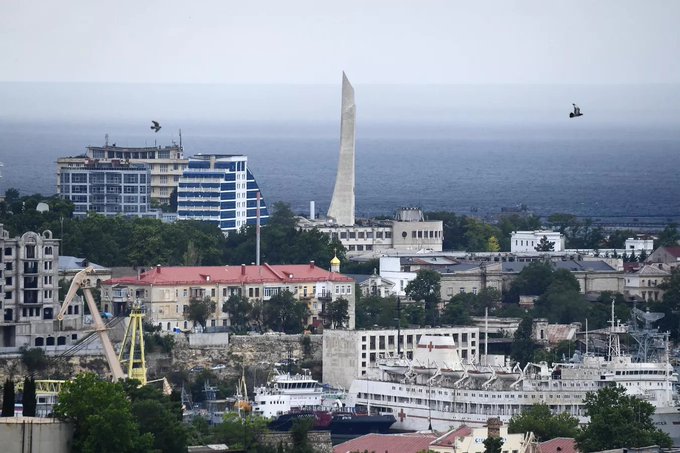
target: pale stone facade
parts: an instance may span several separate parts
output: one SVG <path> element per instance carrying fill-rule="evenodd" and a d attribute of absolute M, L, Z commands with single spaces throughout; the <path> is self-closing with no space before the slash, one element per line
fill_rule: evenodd
<path fill-rule="evenodd" d="M 377 329 L 373 330 L 325 330 L 323 336 L 323 382 L 335 386 L 349 388 L 353 380 L 367 374 L 369 370 L 376 367 L 376 360 L 385 354 L 397 354 L 397 329 Z M 425 329 L 417 328 L 405 328 L 400 330 L 401 342 L 401 353 L 408 358 L 412 358 L 421 335 L 440 335 L 452 337 L 464 362 L 472 362 L 479 355 L 479 327 L 439 327 Z"/>

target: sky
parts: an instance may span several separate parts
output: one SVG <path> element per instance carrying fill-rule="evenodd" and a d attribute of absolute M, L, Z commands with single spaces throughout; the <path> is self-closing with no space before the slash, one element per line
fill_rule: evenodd
<path fill-rule="evenodd" d="M 3 0 L 0 4 L 0 82 L 95 82 L 165 84 L 339 84 L 341 71 L 346 70 L 354 84 L 621 84 L 680 83 L 680 1 L 579 0 L 562 1 L 528 0 L 469 1 L 437 0 L 344 0 L 340 1 L 300 0 L 194 0 L 130 0 L 112 1 L 66 0 L 57 1 Z"/>

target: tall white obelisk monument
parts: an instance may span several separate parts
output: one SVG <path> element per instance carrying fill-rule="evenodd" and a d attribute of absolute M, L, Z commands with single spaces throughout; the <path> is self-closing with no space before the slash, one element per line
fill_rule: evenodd
<path fill-rule="evenodd" d="M 327 216 L 338 225 L 355 225 L 355 128 L 356 110 L 353 87 L 343 71 L 341 119 L 341 140 L 337 174 L 333 195 Z"/>

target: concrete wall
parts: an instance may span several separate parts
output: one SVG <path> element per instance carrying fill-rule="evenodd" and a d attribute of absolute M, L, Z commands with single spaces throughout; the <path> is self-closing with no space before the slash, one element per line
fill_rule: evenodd
<path fill-rule="evenodd" d="M 314 452 L 319 453 L 333 453 L 333 448 L 329 431 L 310 431 L 307 435 L 308 441 Z M 271 451 L 277 451 L 278 446 L 281 445 L 285 448 L 288 447 L 292 447 L 292 439 L 290 433 L 286 432 L 269 432 L 264 434 L 260 440 L 263 444 L 268 445 L 271 449 Z"/>
<path fill-rule="evenodd" d="M 20 453 L 66 453 L 70 452 L 72 440 L 72 428 L 70 424 L 49 419 L 30 417 L 8 417 L 0 419 L 0 438 L 2 442 L 1 450 L 5 452 Z"/>
<path fill-rule="evenodd" d="M 189 334 L 187 335 L 189 347 L 192 348 L 215 347 L 222 347 L 227 348 L 229 344 L 229 334 L 225 332 L 219 333 L 201 333 Z"/>

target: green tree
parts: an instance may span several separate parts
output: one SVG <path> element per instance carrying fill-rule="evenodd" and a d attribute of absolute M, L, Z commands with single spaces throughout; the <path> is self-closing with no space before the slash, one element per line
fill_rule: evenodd
<path fill-rule="evenodd" d="M 241 332 L 247 330 L 248 324 L 250 317 L 252 306 L 248 298 L 238 294 L 232 294 L 223 305 L 222 310 L 223 312 L 228 313 L 231 326 L 234 331 Z"/>
<path fill-rule="evenodd" d="M 3 386 L 3 395 L 2 410 L 0 414 L 1 417 L 10 417 L 14 416 L 15 396 L 15 386 L 13 380 L 7 378 Z"/>
<path fill-rule="evenodd" d="M 416 302 L 423 301 L 427 321 L 431 321 L 434 326 L 438 317 L 437 306 L 441 299 L 440 293 L 441 287 L 441 274 L 436 271 L 428 269 L 419 269 L 415 278 L 408 283 L 405 289 L 407 296 Z"/>
<path fill-rule="evenodd" d="M 518 303 L 520 295 L 540 295 L 544 293 L 553 280 L 553 268 L 550 263 L 542 262 L 532 262 L 521 270 L 510 286 L 510 290 L 505 295 L 505 302 Z"/>
<path fill-rule="evenodd" d="M 545 252 L 554 251 L 555 242 L 551 241 L 550 242 L 545 234 L 540 240 L 535 247 L 535 250 L 539 252 Z"/>
<path fill-rule="evenodd" d="M 263 304 L 262 315 L 264 327 L 277 331 L 291 334 L 300 333 L 304 330 L 309 313 L 308 305 L 301 301 L 296 300 L 290 291 L 283 291 L 272 296 L 268 301 Z"/>
<path fill-rule="evenodd" d="M 267 431 L 267 426 L 268 422 L 265 418 L 251 415 L 242 418 L 236 413 L 232 412 L 228 412 L 224 414 L 223 422 L 216 426 L 214 430 L 214 434 L 211 441 L 218 443 L 224 443 L 235 449 L 242 449 L 248 452 L 252 452 L 259 451 L 259 439 L 261 435 Z"/>
<path fill-rule="evenodd" d="M 397 324 L 397 305 L 395 297 L 382 298 L 375 295 L 369 295 L 357 294 L 358 297 L 356 302 L 355 311 L 356 319 L 355 323 L 357 328 L 369 328 L 374 326 L 387 327 L 395 327 Z"/>
<path fill-rule="evenodd" d="M 349 319 L 349 302 L 347 299 L 340 297 L 326 304 L 325 309 L 325 318 L 328 323 L 333 329 L 344 326 L 344 325 Z"/>
<path fill-rule="evenodd" d="M 188 443 L 188 429 L 182 421 L 182 410 L 180 402 L 171 400 L 168 396 L 163 395 L 159 389 L 151 386 L 140 386 L 138 380 L 127 380 L 122 383 L 125 392 L 131 403 L 131 411 L 139 425 L 140 433 L 153 435 L 153 446 L 154 450 L 165 453 L 181 453 L 186 452 Z"/>
<path fill-rule="evenodd" d="M 29 348 L 25 347 L 20 348 L 21 358 L 22 362 L 31 376 L 37 373 L 39 373 L 47 369 L 49 362 L 48 358 L 42 348 Z"/>
<path fill-rule="evenodd" d="M 186 314 L 187 318 L 192 321 L 199 324 L 205 328 L 206 327 L 206 323 L 209 318 L 216 310 L 216 303 L 208 295 L 202 299 L 192 297 L 189 302 L 188 311 Z"/>
<path fill-rule="evenodd" d="M 140 434 L 138 425 L 131 411 L 131 404 L 124 390 L 122 383 L 113 383 L 101 380 L 94 374 L 88 373 L 79 375 L 74 379 L 64 384 L 58 398 L 58 402 L 55 406 L 55 414 L 59 419 L 70 422 L 74 426 L 73 451 L 86 453 L 145 452 L 152 448 L 153 436 L 149 434 Z"/>
<path fill-rule="evenodd" d="M 483 442 L 485 448 L 483 453 L 501 453 L 503 443 L 503 439 L 499 437 L 487 437 Z"/>
<path fill-rule="evenodd" d="M 292 443 L 291 453 L 314 453 L 314 450 L 308 439 L 308 433 L 313 427 L 314 422 L 312 418 L 297 418 L 293 423 L 290 431 Z"/>
<path fill-rule="evenodd" d="M 26 377 L 24 380 L 24 384 L 22 400 L 23 410 L 23 415 L 32 417 L 36 415 L 37 398 L 36 397 L 36 388 L 35 379 Z"/>
<path fill-rule="evenodd" d="M 495 236 L 490 236 L 487 242 L 487 251 L 490 252 L 498 252 L 502 249 L 498 240 Z"/>
<path fill-rule="evenodd" d="M 670 437 L 662 431 L 656 428 L 652 420 L 652 416 L 655 410 L 653 405 L 634 396 L 626 394 L 626 389 L 620 386 L 604 387 L 596 393 L 587 392 L 584 402 L 586 412 L 590 419 L 589 423 L 576 437 L 576 442 L 579 449 L 585 453 L 629 447 L 641 447 L 651 445 L 658 445 L 664 448 L 670 448 L 672 444 Z"/>
<path fill-rule="evenodd" d="M 575 437 L 579 431 L 579 420 L 565 412 L 556 415 L 552 413 L 547 405 L 543 404 L 535 404 L 520 414 L 512 417 L 509 423 L 508 430 L 509 433 L 520 433 L 533 432 L 539 441 L 544 441 L 559 437 Z"/>
<path fill-rule="evenodd" d="M 445 306 L 441 317 L 441 321 L 443 324 L 456 325 L 472 325 L 473 323 L 470 313 L 470 305 L 465 300 L 464 294 L 459 294 L 452 297 L 450 301 Z"/>
<path fill-rule="evenodd" d="M 658 238 L 655 245 L 658 247 L 677 246 L 680 239 L 680 233 L 677 228 L 677 224 L 673 223 L 667 225 L 661 233 Z"/>
<path fill-rule="evenodd" d="M 523 367 L 530 361 L 535 351 L 538 347 L 532 338 L 533 322 L 532 318 L 527 316 L 521 321 L 515 334 L 511 348 L 511 358 L 517 362 Z"/>

